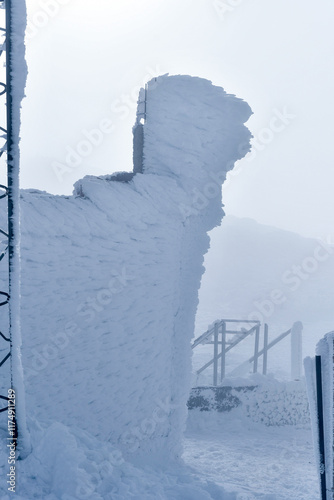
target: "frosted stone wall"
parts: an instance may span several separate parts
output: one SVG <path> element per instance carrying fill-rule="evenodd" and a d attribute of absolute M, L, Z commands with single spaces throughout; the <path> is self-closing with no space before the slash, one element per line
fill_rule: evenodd
<path fill-rule="evenodd" d="M 146 94 L 146 121 L 143 127 L 143 172 L 127 177 L 128 182 L 115 181 L 115 176 L 97 177 L 88 176 L 76 183 L 73 197 L 55 196 L 31 190 L 22 192 L 22 334 L 28 410 L 40 420 L 55 420 L 87 430 L 101 440 L 109 440 L 119 448 L 125 457 L 135 461 L 179 456 L 181 449 L 181 437 L 186 415 L 186 405 L 190 388 L 191 358 L 190 343 L 193 333 L 204 254 L 210 245 L 207 232 L 219 223 L 223 214 L 221 206 L 221 185 L 227 172 L 249 149 L 250 133 L 244 125 L 251 113 L 247 104 L 205 80 L 183 76 L 163 76 L 149 83 Z"/>

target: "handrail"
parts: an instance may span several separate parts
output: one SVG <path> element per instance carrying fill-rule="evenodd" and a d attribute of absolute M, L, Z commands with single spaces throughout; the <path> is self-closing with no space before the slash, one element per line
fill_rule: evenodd
<path fill-rule="evenodd" d="M 241 369 L 246 368 L 253 363 L 253 372 L 257 374 L 258 368 L 258 360 L 263 355 L 262 371 L 265 376 L 267 373 L 267 367 L 268 351 L 285 338 L 290 335 L 291 337 L 291 376 L 293 380 L 299 380 L 302 372 L 302 331 L 303 327 L 300 322 L 295 322 L 290 329 L 282 333 L 270 342 L 268 339 L 268 325 L 264 323 L 264 331 L 263 348 L 259 350 L 260 334 L 260 329 L 261 325 L 259 321 L 241 320 L 217 320 L 211 327 L 193 342 L 192 348 L 204 343 L 209 344 L 214 346 L 214 357 L 195 372 L 197 376 L 213 364 L 213 384 L 215 387 L 218 383 L 218 361 L 221 360 L 220 377 L 221 382 L 225 378 L 226 354 L 246 338 L 254 332 L 256 332 L 255 339 L 254 354 L 230 373 L 230 376 L 234 376 Z M 226 324 L 230 322 L 242 324 L 246 322 L 255 324 L 248 330 L 241 329 L 237 330 L 227 329 Z M 226 340 L 226 334 L 235 334 L 230 342 Z M 213 340 L 209 339 L 213 336 Z"/>
<path fill-rule="evenodd" d="M 192 349 L 196 347 L 197 345 L 202 344 L 205 339 L 206 341 L 206 339 L 214 334 L 214 327 L 213 327 L 209 330 L 208 330 L 201 335 L 201 336 L 196 339 L 195 340 L 192 345 Z"/>
<path fill-rule="evenodd" d="M 255 354 L 245 361 L 240 365 L 233 370 L 230 374 L 230 376 L 234 376 L 238 373 L 244 368 L 246 368 L 257 360 L 262 356 L 264 356 L 263 373 L 265 375 L 267 371 L 267 361 L 266 357 L 269 350 L 286 337 L 291 334 L 292 328 L 281 334 L 269 343 L 265 340 L 264 344 L 264 348 L 258 351 L 256 356 Z M 255 374 L 258 370 L 254 370 Z M 268 327 L 265 323 L 265 327 Z"/>
<path fill-rule="evenodd" d="M 292 329 L 291 328 L 285 332 L 281 334 L 272 341 L 267 345 L 267 351 L 271 349 L 271 348 L 282 340 L 290 334 L 291 334 Z M 263 347 L 258 353 L 258 357 L 259 357 L 264 354 L 265 350 Z M 255 356 L 254 355 L 248 360 L 246 360 L 250 363 L 252 363 L 254 360 Z"/>
<path fill-rule="evenodd" d="M 200 344 L 202 344 L 205 339 L 213 335 L 214 333 L 214 325 L 196 339 L 193 343 L 191 347 L 193 348 Z M 245 320 L 225 319 L 227 320 L 220 320 L 215 322 L 214 324 L 217 324 L 218 322 L 218 327 L 222 326 L 223 323 L 255 323 L 259 325 L 260 325 L 260 321 Z M 238 331 L 226 330 L 225 333 L 232 333 L 239 334 L 242 332 Z"/>
<path fill-rule="evenodd" d="M 228 352 L 242 341 L 254 331 L 257 329 L 257 325 L 253 326 L 249 331 L 245 332 L 244 337 L 241 337 L 237 339 L 236 340 L 233 344 L 230 344 L 227 348 L 226 346 L 225 353 L 227 353 Z M 207 363 L 204 366 L 195 372 L 198 375 L 207 368 L 214 363 L 214 358 Z M 221 358 L 223 353 L 222 352 L 218 354 L 217 359 Z"/>

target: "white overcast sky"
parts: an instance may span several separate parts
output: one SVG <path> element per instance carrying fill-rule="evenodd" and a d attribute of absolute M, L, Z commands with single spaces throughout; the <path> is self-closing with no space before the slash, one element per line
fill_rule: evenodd
<path fill-rule="evenodd" d="M 97 175 L 132 169 L 132 131 L 138 90 L 147 80 L 159 74 L 188 74 L 206 78 L 248 102 L 255 113 L 247 124 L 257 140 L 254 154 L 240 163 L 224 189 L 225 213 L 253 218 L 262 223 L 273 225 L 309 236 L 334 237 L 334 177 L 332 156 L 334 72 L 333 68 L 334 32 L 333 28 L 334 0 L 94 0 L 27 0 L 28 14 L 27 57 L 29 74 L 22 114 L 22 142 L 21 187 L 35 188 L 59 194 L 71 194 L 74 181 L 88 174 Z M 106 117 L 113 122 L 113 131 L 78 164 L 60 178 L 55 172 L 55 162 L 65 164 L 67 148 L 75 148 L 85 138 L 84 131 L 94 130 Z M 277 127 L 276 113 L 288 114 L 284 127 Z M 274 122 L 274 132 L 267 131 Z"/>

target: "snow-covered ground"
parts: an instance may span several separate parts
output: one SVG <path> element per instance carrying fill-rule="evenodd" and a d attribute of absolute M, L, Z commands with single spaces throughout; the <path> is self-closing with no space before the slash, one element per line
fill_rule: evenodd
<path fill-rule="evenodd" d="M 124 461 L 120 453 L 109 444 L 97 441 L 94 436 L 74 428 L 69 428 L 59 423 L 53 423 L 47 428 L 30 420 L 29 426 L 33 433 L 33 453 L 22 462 L 17 462 L 17 491 L 15 496 L 17 500 L 41 499 L 48 500 L 211 500 L 318 500 L 318 483 L 313 455 L 311 431 L 308 426 L 267 427 L 253 422 L 236 409 L 230 414 L 207 413 L 193 410 L 189 415 L 184 444 L 183 462 L 166 464 L 164 468 L 151 466 L 141 468 Z M 8 500 L 12 497 L 6 493 L 5 482 L 7 451 L 4 445 L 5 439 L 1 439 L 1 481 L 0 488 L 2 500 Z M 2 429 L 1 437 L 5 438 L 5 433 Z"/>
<path fill-rule="evenodd" d="M 251 421 L 237 408 L 228 414 L 194 410 L 190 412 L 184 443 L 184 464 L 179 462 L 166 464 L 163 468 L 156 466 L 137 467 L 124 461 L 120 452 L 109 444 L 98 441 L 91 434 L 56 423 L 43 424 L 30 420 L 28 425 L 33 433 L 33 453 L 22 462 L 17 463 L 17 491 L 15 496 L 16 500 L 87 500 L 246 500 L 317 500 L 319 496 L 311 433 L 309 426 L 268 427 Z M 4 445 L 6 433 L 1 429 L 0 469 L 1 473 L 0 491 L 2 500 L 8 500 L 12 497 L 6 493 L 5 479 L 8 451 Z"/>
<path fill-rule="evenodd" d="M 313 453 L 313 445 L 311 432 L 309 426 L 295 426 L 267 427 L 262 424 L 255 423 L 243 415 L 242 411 L 236 409 L 232 413 L 226 414 L 214 412 L 201 412 L 197 410 L 191 411 L 188 418 L 188 426 L 186 434 L 184 458 L 186 463 L 200 476 L 223 486 L 232 495 L 225 497 L 238 500 L 315 500 L 319 499 L 318 481 Z"/>

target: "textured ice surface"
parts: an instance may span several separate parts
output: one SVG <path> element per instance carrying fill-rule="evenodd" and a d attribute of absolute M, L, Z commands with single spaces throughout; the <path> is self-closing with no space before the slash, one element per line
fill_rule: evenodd
<path fill-rule="evenodd" d="M 72 197 L 55 196 L 30 190 L 22 193 L 22 292 L 23 358 L 29 411 L 43 419 L 47 418 L 87 430 L 99 439 L 109 441 L 133 460 L 149 461 L 178 456 L 181 450 L 181 436 L 186 417 L 186 404 L 190 386 L 191 360 L 190 340 L 192 336 L 204 255 L 210 245 L 207 232 L 219 223 L 222 215 L 220 187 L 226 171 L 249 147 L 250 133 L 243 124 L 251 113 L 247 104 L 205 80 L 183 76 L 165 77 L 149 83 L 147 95 L 147 120 L 144 126 L 144 169 L 127 182 L 118 182 L 110 178 L 86 177 L 77 183 Z"/>

